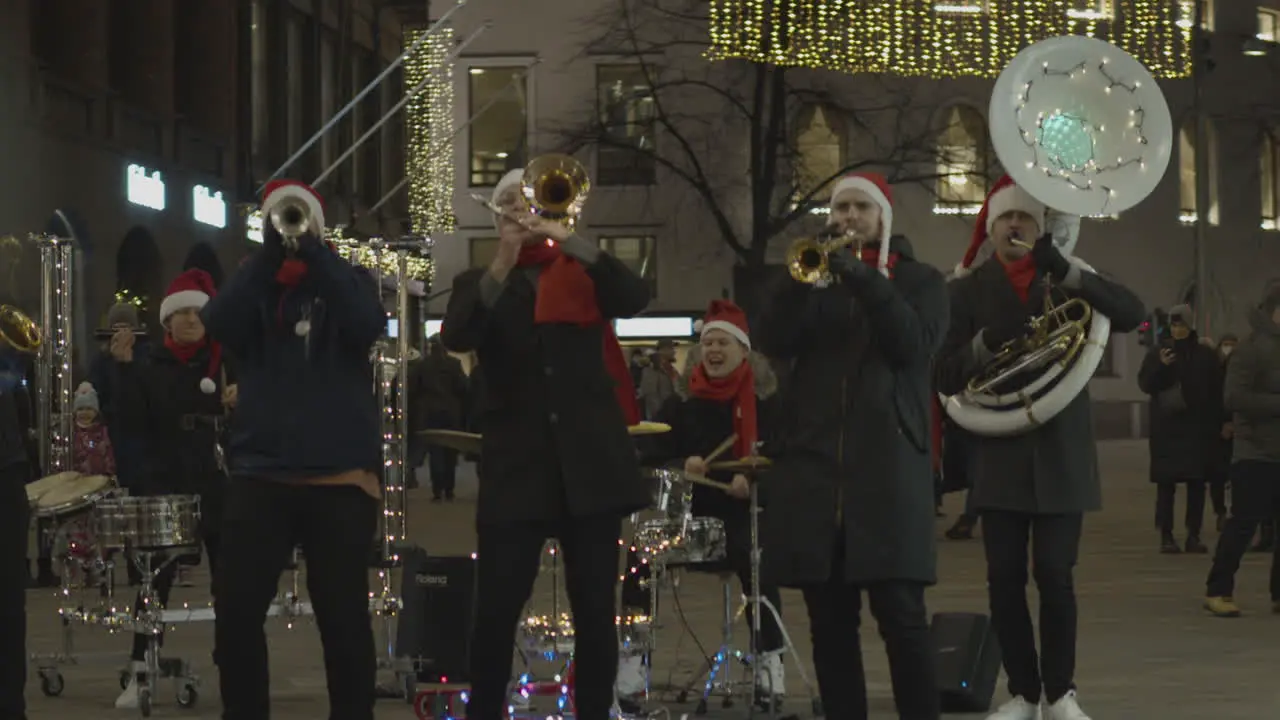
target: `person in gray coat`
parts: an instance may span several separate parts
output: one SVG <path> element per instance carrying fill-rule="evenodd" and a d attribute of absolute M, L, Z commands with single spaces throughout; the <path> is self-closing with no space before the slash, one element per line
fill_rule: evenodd
<path fill-rule="evenodd" d="M 970 459 L 972 508 L 981 515 L 992 621 L 1001 647 L 1012 700 L 990 716 L 990 720 L 1036 720 L 1041 700 L 1045 700 L 1044 720 L 1087 720 L 1076 699 L 1074 681 L 1078 617 L 1073 582 L 1084 513 L 1100 509 L 1101 493 L 1088 390 L 1084 390 L 1055 418 L 1019 436 L 1007 437 L 974 436 Z M 996 184 L 979 217 L 967 260 L 971 260 L 989 236 L 994 248 L 993 257 L 951 283 L 952 324 L 936 363 L 938 391 L 949 396 L 960 392 L 1005 344 L 1026 334 L 1028 318 L 1042 311 L 1044 280 L 1051 282 L 1057 301 L 1076 296 L 1110 319 L 1113 333 L 1135 330 L 1146 317 L 1141 301 L 1122 285 L 1068 262 L 1045 229 L 1046 208 L 1006 177 Z M 1030 565 L 1040 594 L 1040 634 L 1042 657 L 1038 657 L 1026 590 Z M 1031 251 L 1012 241 L 1021 238 L 1039 238 Z"/>
<path fill-rule="evenodd" d="M 1241 614 L 1233 599 L 1235 574 L 1258 525 L 1280 514 L 1280 290 L 1272 290 L 1250 314 L 1251 336 L 1239 345 L 1227 367 L 1223 403 L 1233 414 L 1233 452 L 1231 472 L 1231 512 L 1217 546 L 1214 561 L 1207 582 L 1205 609 L 1215 616 L 1234 617 Z M 1280 612 L 1280 551 L 1274 552 L 1270 578 L 1270 591 L 1274 612 Z"/>

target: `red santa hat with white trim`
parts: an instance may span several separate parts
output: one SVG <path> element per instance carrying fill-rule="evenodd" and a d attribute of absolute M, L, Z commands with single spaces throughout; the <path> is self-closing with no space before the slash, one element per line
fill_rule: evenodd
<path fill-rule="evenodd" d="M 187 309 L 202 309 L 216 293 L 211 276 L 202 269 L 192 268 L 178 275 L 170 285 L 160 307 L 160 320 L 163 325 L 176 312 Z M 220 370 L 221 349 L 219 344 L 211 342 L 208 368 L 199 385 L 202 392 L 210 394 L 216 391 L 217 385 L 214 379 Z"/>
<path fill-rule="evenodd" d="M 299 181 L 284 179 L 270 181 L 264 188 L 261 206 L 264 215 L 270 212 L 273 206 L 284 200 L 292 199 L 301 201 L 307 208 L 310 216 L 310 225 L 309 232 L 320 238 L 324 237 L 325 221 L 324 208 L 321 196 L 311 187 Z"/>
<path fill-rule="evenodd" d="M 751 348 L 748 322 L 744 311 L 732 301 L 720 299 L 711 302 L 703 320 L 694 324 L 700 338 L 710 331 L 717 330 L 725 332 L 743 344 L 747 349 Z"/>
<path fill-rule="evenodd" d="M 893 201 L 892 194 L 888 181 L 883 175 L 873 172 L 854 172 L 842 177 L 834 186 L 831 195 L 831 203 L 835 203 L 838 196 L 847 191 L 857 190 L 866 194 L 881 208 L 881 231 L 879 239 L 880 244 L 878 262 L 880 271 L 887 276 L 893 220 Z"/>
<path fill-rule="evenodd" d="M 954 273 L 956 277 L 963 277 L 969 273 L 972 265 L 991 232 L 995 221 L 1004 214 L 1015 211 L 1023 212 L 1035 219 L 1038 224 L 1040 232 L 1045 232 L 1047 207 L 1014 182 L 1010 176 L 1005 175 L 997 181 L 988 195 L 976 220 L 971 241 L 962 260 L 956 267 Z"/>

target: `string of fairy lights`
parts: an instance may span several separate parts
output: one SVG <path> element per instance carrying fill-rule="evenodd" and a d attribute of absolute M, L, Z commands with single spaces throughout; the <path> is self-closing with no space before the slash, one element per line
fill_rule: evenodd
<path fill-rule="evenodd" d="M 783 66 L 833 70 L 850 73 L 882 73 L 940 78 L 997 76 L 1021 49 L 1039 40 L 1060 35 L 1087 35 L 1113 43 L 1137 58 L 1158 78 L 1182 78 L 1190 75 L 1193 2 L 1160 0 L 791 0 L 711 0 L 709 59 L 741 59 Z"/>
<path fill-rule="evenodd" d="M 406 171 L 409 177 L 409 205 L 412 233 L 426 236 L 452 232 L 455 228 L 455 217 L 452 210 L 455 172 L 453 145 L 453 63 L 449 61 L 450 52 L 456 45 L 455 32 L 445 27 L 425 41 L 418 51 L 406 58 L 404 65 L 405 87 L 415 87 L 425 79 L 430 78 L 423 91 L 410 101 L 406 109 L 407 147 Z M 424 30 L 418 29 L 407 34 L 403 41 L 410 47 Z"/>

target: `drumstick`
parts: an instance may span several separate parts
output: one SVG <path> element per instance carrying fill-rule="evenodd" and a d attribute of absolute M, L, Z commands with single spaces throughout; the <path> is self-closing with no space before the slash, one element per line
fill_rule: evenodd
<path fill-rule="evenodd" d="M 708 464 L 712 462 L 718 457 L 730 449 L 736 441 L 738 437 L 735 432 L 727 438 L 708 455 L 704 458 L 704 462 Z"/>
<path fill-rule="evenodd" d="M 701 476 L 688 473 L 684 473 L 684 477 L 691 483 L 715 488 L 725 492 L 729 492 L 731 486 L 729 484 L 717 481 Z"/>

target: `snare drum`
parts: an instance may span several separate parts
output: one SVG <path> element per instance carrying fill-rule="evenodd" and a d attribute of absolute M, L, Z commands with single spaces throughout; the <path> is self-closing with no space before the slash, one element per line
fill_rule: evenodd
<path fill-rule="evenodd" d="M 37 516 L 43 518 L 54 518 L 61 521 L 87 510 L 100 501 L 115 494 L 117 487 L 113 477 L 98 475 L 81 475 L 77 473 L 61 473 L 31 484 L 37 486 L 46 481 L 55 481 L 59 478 L 65 478 L 60 481 L 50 483 L 45 491 L 40 493 L 35 499 L 34 510 Z M 31 498 L 31 489 L 29 485 L 27 497 Z"/>
<path fill-rule="evenodd" d="M 680 471 L 662 468 L 646 470 L 646 476 L 650 483 L 651 493 L 654 503 L 654 509 L 662 513 L 666 518 L 677 519 L 690 514 L 692 502 L 692 484 L 687 482 Z"/>
<path fill-rule="evenodd" d="M 725 559 L 727 546 L 724 524 L 720 519 L 703 517 L 692 517 L 681 520 L 651 521 L 642 523 L 636 530 L 634 543 L 641 557 L 651 564 L 669 567 L 716 562 Z"/>
<path fill-rule="evenodd" d="M 194 495 L 162 495 L 145 497 L 114 497 L 99 502 L 95 514 L 95 533 L 100 546 L 110 549 L 130 548 L 140 550 L 155 550 L 179 548 L 199 548 L 198 528 L 200 516 L 200 498 Z"/>

